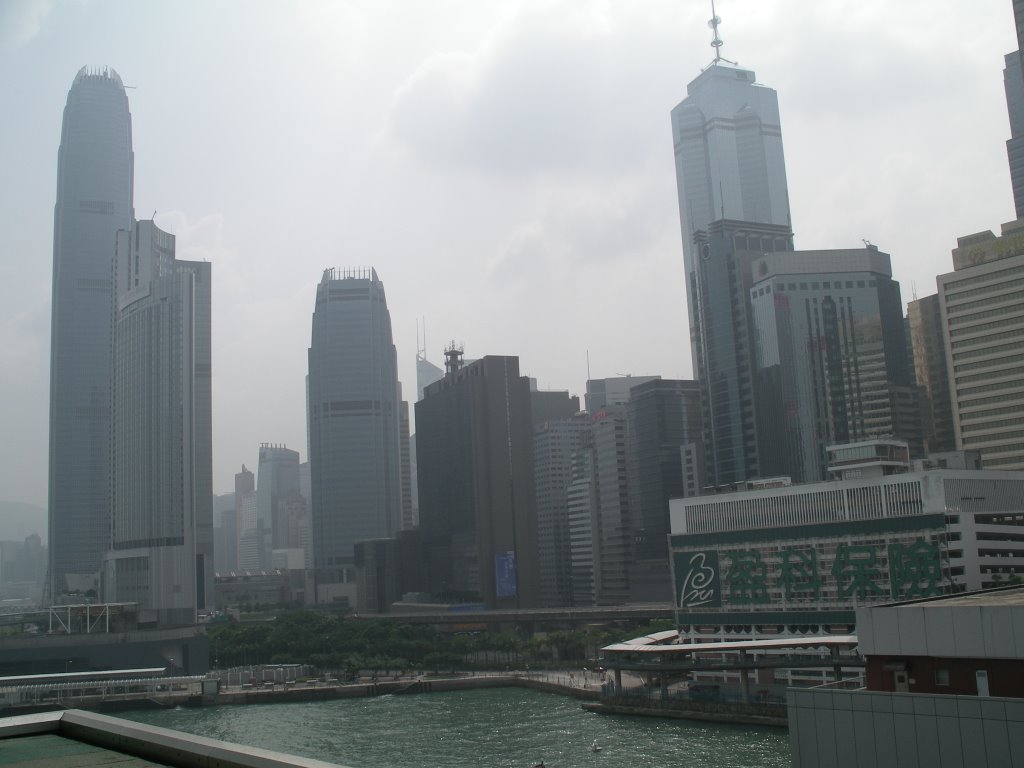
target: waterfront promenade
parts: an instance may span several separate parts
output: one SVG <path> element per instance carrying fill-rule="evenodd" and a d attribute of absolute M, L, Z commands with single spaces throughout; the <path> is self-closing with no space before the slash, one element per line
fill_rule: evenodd
<path fill-rule="evenodd" d="M 256 682 L 257 676 L 250 670 L 242 675 L 222 675 L 221 680 L 211 677 L 152 678 L 108 684 L 89 682 L 28 686 L 6 689 L 3 715 L 55 709 L 73 708 L 106 711 L 183 706 L 231 706 L 302 702 L 519 687 L 581 699 L 584 709 L 601 714 L 620 714 L 779 726 L 786 724 L 784 707 L 771 703 L 749 704 L 718 695 L 712 702 L 680 690 L 669 695 L 644 687 L 640 677 L 625 673 L 622 686 L 617 690 L 602 672 L 586 670 L 539 671 L 531 670 L 463 673 L 365 674 L 345 683 L 329 677 Z"/>

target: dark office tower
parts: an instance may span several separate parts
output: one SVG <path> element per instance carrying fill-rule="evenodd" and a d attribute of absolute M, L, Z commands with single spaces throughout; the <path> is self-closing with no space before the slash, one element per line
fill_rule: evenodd
<path fill-rule="evenodd" d="M 111 277 L 116 231 L 132 227 L 133 158 L 129 107 L 122 81 L 112 69 L 95 70 L 81 69 L 73 82 L 65 107 L 59 153 L 54 229 L 51 348 L 49 491 L 49 554 L 48 599 L 59 604 L 65 594 L 98 590 L 98 577 L 110 539 L 110 446 L 111 412 L 110 391 L 111 335 L 114 305 Z"/>
<path fill-rule="evenodd" d="M 827 446 L 895 435 L 911 444 L 913 455 L 920 455 L 920 415 L 908 361 L 899 284 L 891 278 L 890 257 L 873 246 L 857 249 L 764 253 L 752 265 L 756 279 L 749 292 L 754 316 L 763 473 L 766 477 L 785 475 L 800 483 L 826 479 Z"/>
<path fill-rule="evenodd" d="M 956 449 L 956 444 L 949 388 L 949 376 L 943 336 L 943 326 L 939 296 L 935 294 L 908 303 L 907 310 L 916 382 L 921 396 L 921 415 L 924 450 L 926 454 L 952 451 Z"/>
<path fill-rule="evenodd" d="M 759 476 L 758 429 L 753 390 L 748 290 L 750 260 L 759 250 L 792 250 L 791 221 L 777 96 L 775 90 L 756 84 L 755 73 L 722 59 L 717 16 L 712 21 L 716 59 L 687 86 L 687 97 L 671 111 L 694 372 L 702 386 L 708 481 L 714 485 L 726 485 Z"/>
<path fill-rule="evenodd" d="M 1007 151 L 1017 219 L 1024 218 L 1024 59 L 1021 54 L 1024 47 L 1024 0 L 1014 0 L 1013 5 L 1018 49 L 1005 55 L 1004 83 L 1010 126 L 1011 137 L 1007 142 Z"/>
<path fill-rule="evenodd" d="M 699 462 L 691 461 L 690 456 L 699 455 L 703 433 L 699 384 L 695 381 L 657 379 L 632 388 L 627 408 L 630 501 L 633 553 L 630 569 L 630 602 L 667 602 L 672 600 L 672 589 L 668 565 L 669 499 L 698 495 L 702 488 Z"/>
<path fill-rule="evenodd" d="M 261 559 L 265 558 L 263 569 L 270 569 L 272 560 L 271 553 L 273 549 L 291 548 L 295 541 L 288 541 L 289 506 L 304 504 L 299 488 L 299 453 L 282 445 L 264 443 L 259 446 L 259 458 L 257 484 L 257 523 L 261 536 Z"/>
<path fill-rule="evenodd" d="M 416 404 L 417 443 L 420 523 L 428 572 L 428 587 L 439 599 L 480 601 L 491 607 L 536 607 L 538 602 L 537 569 L 537 544 L 532 431 L 529 380 L 520 376 L 517 357 L 487 356 L 463 367 L 461 350 L 449 349 L 446 376 L 425 389 L 425 398 Z"/>
<path fill-rule="evenodd" d="M 400 399 L 395 348 L 383 285 L 373 269 L 327 269 L 318 285 L 312 323 L 312 341 L 309 349 L 308 396 L 314 561 L 320 583 L 351 581 L 355 541 L 393 537 L 401 527 Z"/>
<path fill-rule="evenodd" d="M 749 479 L 777 474 L 768 465 L 774 452 L 769 450 L 764 468 L 758 440 L 770 440 L 770 435 L 759 422 L 756 391 L 753 328 L 749 295 L 753 280 L 752 264 L 766 253 L 792 251 L 792 236 L 787 227 L 731 221 L 716 221 L 694 235 L 702 253 L 695 266 L 692 295 L 695 329 L 691 336 L 696 357 L 696 374 L 700 383 L 705 435 L 704 443 L 707 481 L 711 486 L 725 486 Z"/>
<path fill-rule="evenodd" d="M 156 227 L 152 221 L 139 221 L 131 230 L 117 232 L 113 277 L 116 300 L 113 330 L 112 402 L 111 541 L 104 563 L 103 596 L 107 602 L 138 602 L 141 616 L 166 625 L 194 624 L 198 613 L 212 608 L 213 568 L 211 373 L 210 342 L 211 264 L 176 260 L 174 237 Z"/>
<path fill-rule="evenodd" d="M 624 406 L 609 406 L 592 417 L 590 449 L 593 453 L 593 502 L 592 516 L 595 602 L 600 605 L 614 605 L 627 603 L 630 597 L 629 578 L 633 560 L 632 523 L 632 511 L 630 505 L 626 410 Z"/>
<path fill-rule="evenodd" d="M 573 597 L 568 512 L 568 491 L 572 476 L 572 457 L 582 448 L 590 428 L 590 416 L 579 413 L 579 397 L 569 397 L 567 392 L 535 392 L 531 393 L 531 407 L 534 425 L 534 474 L 535 478 L 540 602 L 544 606 L 571 606 Z"/>

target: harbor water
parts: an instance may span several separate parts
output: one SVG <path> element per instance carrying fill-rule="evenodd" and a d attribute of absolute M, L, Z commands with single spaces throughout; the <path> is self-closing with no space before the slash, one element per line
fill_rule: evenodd
<path fill-rule="evenodd" d="M 680 720 L 600 715 L 583 711 L 577 699 L 518 688 L 503 688 L 472 691 L 374 697 L 303 703 L 148 710 L 121 714 L 129 719 L 209 737 L 329 761 L 353 768 L 462 768 L 531 766 L 541 761 L 549 768 L 636 768 L 644 766 L 755 768 L 791 765 L 788 735 L 785 729 L 729 725 Z M 601 748 L 597 753 L 589 749 L 595 740 Z"/>

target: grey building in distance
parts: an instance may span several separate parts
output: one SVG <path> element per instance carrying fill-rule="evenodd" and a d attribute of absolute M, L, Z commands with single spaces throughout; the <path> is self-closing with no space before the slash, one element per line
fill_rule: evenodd
<path fill-rule="evenodd" d="M 447 351 L 446 377 L 426 387 L 424 398 L 415 405 L 420 521 L 427 575 L 427 590 L 441 600 L 480 602 L 495 608 L 530 608 L 538 605 L 537 542 L 532 422 L 529 380 L 520 375 L 517 357 L 487 356 L 462 367 L 462 351 L 454 346 Z"/>
<path fill-rule="evenodd" d="M 104 562 L 103 595 L 106 602 L 138 602 L 141 617 L 166 625 L 195 624 L 198 613 L 212 609 L 214 564 L 213 560 L 211 366 L 211 264 L 176 260 L 174 236 L 160 230 L 152 221 L 140 221 L 130 230 L 117 232 L 113 277 L 116 300 L 113 329 L 111 514 L 110 547 Z"/>
<path fill-rule="evenodd" d="M 562 391 L 532 391 L 531 408 L 534 427 L 533 435 L 540 602 L 544 607 L 573 605 L 573 598 L 568 516 L 568 491 L 572 476 L 572 458 L 583 446 L 590 429 L 590 416 L 579 412 L 579 398 Z"/>
<path fill-rule="evenodd" d="M 1024 57 L 1021 52 L 1024 47 L 1024 0 L 1013 0 L 1013 6 L 1018 50 L 1005 55 L 1004 82 L 1011 136 L 1007 143 L 1007 151 L 1015 209 L 1016 219 L 1024 218 Z"/>
<path fill-rule="evenodd" d="M 702 445 L 703 427 L 699 385 L 696 381 L 659 378 L 633 387 L 626 408 L 631 524 L 633 553 L 629 567 L 630 602 L 667 602 L 672 599 L 668 543 L 670 532 L 669 499 L 699 495 L 703 489 Z"/>
<path fill-rule="evenodd" d="M 130 228 L 134 219 L 132 129 L 128 101 L 121 79 L 113 69 L 80 69 L 68 94 L 62 126 L 54 220 L 49 447 L 49 553 L 48 600 L 58 604 L 68 592 L 70 601 L 80 601 L 82 592 L 98 591 L 98 578 L 110 539 L 111 330 L 113 323 L 114 299 L 111 276 L 116 231 Z"/>
<path fill-rule="evenodd" d="M 326 269 L 317 288 L 308 361 L 308 413 L 314 555 L 319 584 L 352 582 L 355 542 L 395 536 L 402 524 L 400 432 L 400 392 L 397 375 L 397 360 L 383 284 L 373 269 Z"/>

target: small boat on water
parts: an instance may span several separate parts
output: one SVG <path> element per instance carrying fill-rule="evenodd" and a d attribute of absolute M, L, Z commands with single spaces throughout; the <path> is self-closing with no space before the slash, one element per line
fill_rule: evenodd
<path fill-rule="evenodd" d="M 602 751 L 603 747 L 599 746 L 596 738 L 592 743 L 589 748 L 591 752 L 596 753 Z"/>

